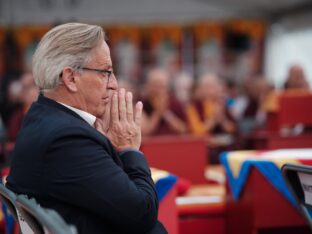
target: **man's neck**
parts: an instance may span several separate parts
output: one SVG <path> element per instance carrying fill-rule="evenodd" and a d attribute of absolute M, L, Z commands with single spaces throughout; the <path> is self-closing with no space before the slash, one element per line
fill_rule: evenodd
<path fill-rule="evenodd" d="M 44 91 L 44 96 L 57 102 L 62 103 L 75 108 L 80 109 L 81 109 L 74 95 L 69 95 L 68 92 L 67 92 L 60 88 L 56 89 L 58 90 L 52 90 Z"/>
<path fill-rule="evenodd" d="M 53 100 L 63 105 L 73 111 L 81 117 L 92 126 L 94 126 L 94 123 L 96 119 L 96 117 L 89 113 L 84 110 L 78 104 L 77 100 L 74 95 L 70 95 L 68 92 L 64 91 L 61 89 L 57 90 L 52 90 L 44 92 L 44 96 Z"/>

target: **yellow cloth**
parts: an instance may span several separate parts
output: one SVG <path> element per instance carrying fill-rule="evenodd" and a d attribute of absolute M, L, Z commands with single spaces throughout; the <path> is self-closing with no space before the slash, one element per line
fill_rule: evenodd
<path fill-rule="evenodd" d="M 207 134 L 204 121 L 202 121 L 202 120 L 195 105 L 193 104 L 186 108 L 187 120 L 188 118 L 189 125 L 191 132 L 192 133 L 196 135 L 203 135 Z M 209 100 L 205 100 L 202 104 L 203 105 L 204 113 L 204 120 L 212 118 L 215 114 L 215 103 Z"/>
<path fill-rule="evenodd" d="M 242 165 L 246 160 L 256 160 L 261 161 L 268 160 L 274 163 L 280 168 L 286 163 L 299 164 L 301 163 L 297 160 L 292 158 L 274 158 L 270 159 L 270 157 L 263 157 L 265 154 L 265 152 L 258 151 L 252 150 L 248 150 L 244 151 L 237 151 L 229 152 L 227 157 L 230 169 L 232 173 L 235 178 L 238 178 Z"/>
<path fill-rule="evenodd" d="M 311 94 L 311 92 L 307 90 L 295 89 L 291 89 L 293 90 L 286 90 L 281 92 L 275 91 L 270 92 L 265 99 L 263 105 L 264 110 L 267 112 L 278 112 L 279 110 L 279 97 L 282 96 L 302 96 Z"/>
<path fill-rule="evenodd" d="M 151 170 L 152 178 L 155 184 L 156 184 L 156 182 L 160 179 L 168 176 L 169 174 L 169 172 L 162 170 L 161 170 L 154 168 L 150 168 Z"/>

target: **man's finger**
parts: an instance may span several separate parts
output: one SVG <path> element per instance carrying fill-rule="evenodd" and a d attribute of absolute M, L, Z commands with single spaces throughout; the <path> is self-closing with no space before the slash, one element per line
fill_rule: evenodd
<path fill-rule="evenodd" d="M 128 122 L 133 122 L 134 118 L 133 117 L 133 111 L 132 94 L 131 92 L 127 92 L 126 96 L 127 114 L 127 118 Z"/>
<path fill-rule="evenodd" d="M 142 111 L 143 107 L 143 103 L 140 101 L 136 103 L 135 110 L 135 123 L 140 126 L 141 126 Z"/>
<path fill-rule="evenodd" d="M 119 118 L 118 103 L 118 98 L 117 93 L 114 93 L 112 98 L 111 111 L 111 122 L 113 123 L 115 123 L 119 122 Z"/>
<path fill-rule="evenodd" d="M 126 106 L 125 93 L 125 89 L 121 88 L 119 91 L 119 96 L 118 100 L 119 100 L 118 104 L 119 110 L 119 117 L 120 121 L 126 121 L 127 117 L 126 116 Z"/>

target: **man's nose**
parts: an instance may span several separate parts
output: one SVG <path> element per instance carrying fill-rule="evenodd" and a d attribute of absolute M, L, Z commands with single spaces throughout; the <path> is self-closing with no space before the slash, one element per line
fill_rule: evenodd
<path fill-rule="evenodd" d="M 118 82 L 116 77 L 114 73 L 113 72 L 107 84 L 107 89 L 117 90 L 118 88 Z"/>

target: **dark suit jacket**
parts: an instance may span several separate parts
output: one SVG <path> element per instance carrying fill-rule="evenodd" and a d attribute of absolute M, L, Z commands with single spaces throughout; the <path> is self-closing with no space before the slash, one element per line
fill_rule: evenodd
<path fill-rule="evenodd" d="M 7 179 L 7 187 L 19 194 L 25 194 L 36 199 L 43 207 L 48 207 L 56 210 L 67 222 L 76 226 L 79 233 L 95 233 L 167 233 L 163 227 L 157 220 L 158 200 L 154 185 L 150 175 L 150 171 L 142 152 L 130 150 L 120 153 L 116 152 L 110 141 L 82 119 L 79 115 L 53 100 L 40 96 L 37 102 L 33 103 L 24 120 L 22 128 L 18 136 L 13 156 L 10 173 Z"/>

